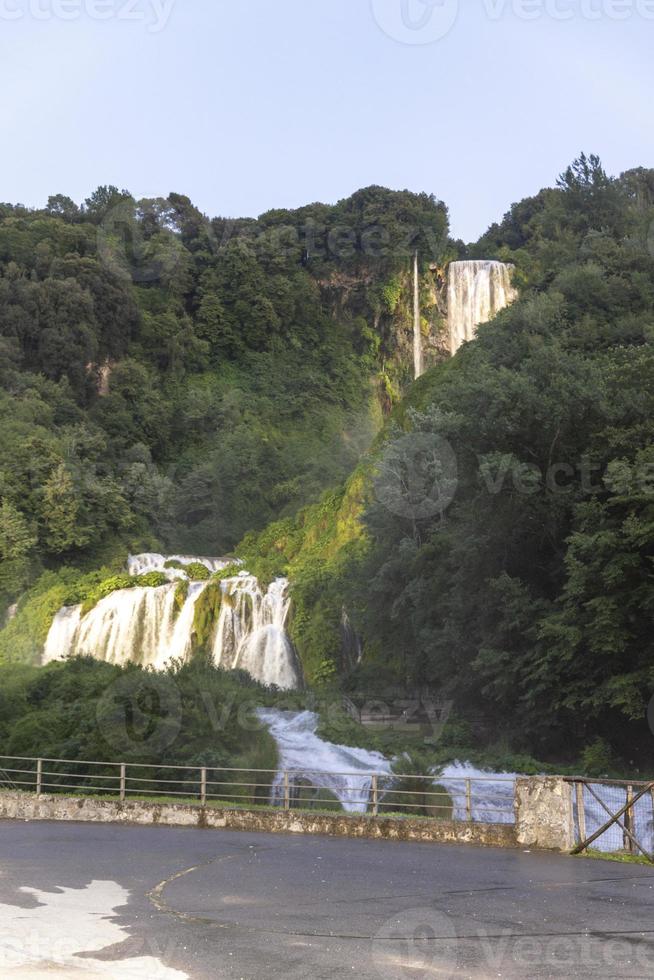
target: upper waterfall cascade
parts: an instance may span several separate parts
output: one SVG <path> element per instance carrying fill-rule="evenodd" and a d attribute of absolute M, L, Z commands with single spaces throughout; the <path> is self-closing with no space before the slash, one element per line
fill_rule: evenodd
<path fill-rule="evenodd" d="M 158 670 L 164 669 L 174 660 L 187 661 L 193 652 L 195 606 L 210 582 L 189 582 L 186 598 L 180 611 L 177 599 L 178 584 L 188 578 L 182 569 L 166 567 L 172 559 L 177 565 L 203 564 L 212 574 L 234 564 L 231 560 L 184 557 L 169 559 L 161 555 L 147 554 L 128 558 L 128 570 L 133 577 L 155 571 L 165 573 L 171 583 L 157 588 L 136 587 L 112 592 L 84 616 L 82 605 L 64 607 L 55 616 L 46 641 L 42 664 L 70 656 L 89 656 L 114 664 L 135 663 Z M 264 592 L 256 578 L 244 570 L 238 575 L 221 581 L 222 598 L 213 641 L 213 655 L 216 664 L 227 669 L 243 669 L 262 684 L 288 690 L 301 686 L 302 672 L 286 627 L 290 606 L 287 579 L 278 579 Z"/>
<path fill-rule="evenodd" d="M 499 261 L 477 260 L 450 262 L 448 274 L 448 321 L 451 353 L 455 354 L 464 342 L 474 339 L 477 327 L 493 318 L 496 314 L 516 300 L 518 294 L 512 283 L 512 275 L 513 267 Z"/>

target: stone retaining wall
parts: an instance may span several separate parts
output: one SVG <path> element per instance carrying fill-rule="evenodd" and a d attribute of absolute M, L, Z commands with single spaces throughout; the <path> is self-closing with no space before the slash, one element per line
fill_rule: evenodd
<path fill-rule="evenodd" d="M 60 821 L 189 827 L 257 832 L 315 834 L 360 838 L 383 838 L 391 840 L 474 844 L 499 847 L 513 847 L 518 843 L 513 825 L 471 823 L 421 819 L 370 818 L 340 814 L 318 814 L 296 811 L 237 810 L 174 804 L 163 804 L 135 801 L 120 801 L 33 795 L 18 793 L 0 793 L 0 820 Z"/>

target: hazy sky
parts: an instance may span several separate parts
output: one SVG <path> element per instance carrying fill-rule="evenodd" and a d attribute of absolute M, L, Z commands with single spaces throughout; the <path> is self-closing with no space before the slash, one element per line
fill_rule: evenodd
<path fill-rule="evenodd" d="M 654 164 L 653 88 L 654 4 L 651 0 L 311 0 L 309 0 L 0 0 L 0 117 L 3 146 L 0 161 L 0 200 L 42 206 L 50 193 L 64 193 L 81 202 L 99 183 L 114 183 L 138 197 L 185 193 L 208 215 L 256 215 L 272 207 L 292 207 L 319 200 L 331 203 L 370 183 L 434 193 L 450 206 L 453 234 L 474 240 L 516 200 L 549 184 L 582 149 L 600 154 L 610 172 Z"/>

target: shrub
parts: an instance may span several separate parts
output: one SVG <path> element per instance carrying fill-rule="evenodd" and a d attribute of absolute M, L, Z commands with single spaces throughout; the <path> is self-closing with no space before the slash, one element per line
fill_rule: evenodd
<path fill-rule="evenodd" d="M 184 570 L 191 581 L 198 582 L 208 581 L 211 577 L 211 573 L 207 567 L 207 566 L 200 562 L 194 562 L 184 566 Z"/>

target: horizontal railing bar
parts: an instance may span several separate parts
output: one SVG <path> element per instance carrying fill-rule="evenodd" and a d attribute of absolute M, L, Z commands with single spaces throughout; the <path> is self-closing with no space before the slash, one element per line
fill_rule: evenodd
<path fill-rule="evenodd" d="M 72 786 L 68 783 L 43 783 L 41 783 L 41 789 L 72 789 L 77 790 L 78 793 L 84 793 L 103 792 L 102 786 Z M 106 793 L 112 792 L 108 788 L 103 791 Z M 116 794 L 119 790 L 115 790 Z"/>
<path fill-rule="evenodd" d="M 248 769 L 244 767 L 235 768 L 211 767 L 205 767 L 198 765 L 175 766 L 169 765 L 161 765 L 153 763 L 139 763 L 131 762 L 127 763 L 115 762 L 101 762 L 85 760 L 57 759 L 42 757 L 24 757 L 4 756 L 0 755 L 0 760 L 33 762 L 56 763 L 71 765 L 83 765 L 120 767 L 124 765 L 129 768 L 140 768 L 151 769 L 155 771 L 172 770 L 195 771 L 200 772 L 203 768 L 213 772 L 255 772 L 275 775 L 280 770 L 256 769 Z M 348 775 L 362 775 L 356 773 L 352 773 Z"/>
<path fill-rule="evenodd" d="M 88 779 L 108 781 L 106 780 L 112 780 L 117 781 L 120 777 L 120 773 L 104 776 L 97 774 L 83 774 L 60 772 L 54 772 L 42 770 L 42 776 L 48 776 L 66 778 L 70 778 L 82 780 Z"/>
<path fill-rule="evenodd" d="M 26 757 L 0 756 L 0 760 L 5 759 L 11 761 L 21 761 L 38 763 L 40 761 L 46 763 L 58 763 L 72 765 L 110 766 L 121 766 L 122 763 L 102 762 L 83 760 L 58 759 L 43 757 Z M 152 768 L 161 768 L 163 767 L 149 766 Z"/>
<path fill-rule="evenodd" d="M 609 787 L 622 787 L 627 788 L 631 786 L 635 789 L 640 789 L 649 787 L 654 780 L 625 780 L 599 779 L 583 777 L 561 777 L 564 781 L 572 783 L 580 783 L 584 785 L 599 785 Z"/>
<path fill-rule="evenodd" d="M 198 773 L 198 778 L 194 780 L 172 779 L 158 779 L 154 778 L 148 779 L 126 775 L 127 783 L 137 783 L 146 784 L 151 783 L 173 785 L 184 785 L 193 786 L 200 785 L 200 777 Z"/>
<path fill-rule="evenodd" d="M 63 764 L 75 766 L 120 767 L 124 765 L 129 769 L 138 768 L 156 771 L 175 771 L 198 772 L 205 768 L 207 772 L 250 772 L 275 776 L 280 770 L 218 767 L 160 765 L 151 763 L 139 763 L 101 762 L 86 760 L 56 759 L 44 757 L 17 757 L 0 755 L 0 760 L 55 764 Z M 484 776 L 458 777 L 444 777 L 437 774 L 423 775 L 395 773 L 380 773 L 356 771 L 331 772 L 327 775 L 332 776 L 359 778 L 377 778 L 383 780 L 410 779 L 436 781 L 442 779 L 444 783 L 488 782 L 514 784 L 515 777 Z M 605 781 L 608 785 L 639 785 L 634 782 L 624 781 L 582 780 L 566 777 L 570 781 L 581 781 L 600 784 Z M 311 769 L 288 768 L 289 774 L 300 775 L 323 774 L 321 770 Z M 646 781 L 641 785 L 649 785 Z"/>

